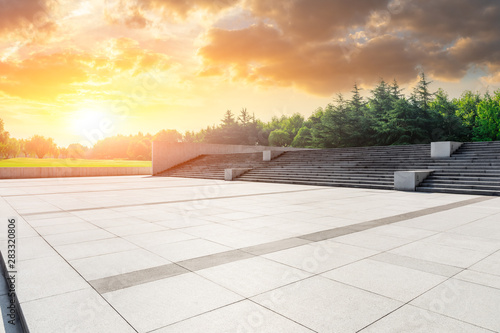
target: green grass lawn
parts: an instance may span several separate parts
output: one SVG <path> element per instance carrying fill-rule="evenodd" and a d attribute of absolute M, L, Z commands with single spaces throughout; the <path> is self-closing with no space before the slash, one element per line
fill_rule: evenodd
<path fill-rule="evenodd" d="M 98 160 L 76 159 L 53 159 L 23 158 L 13 158 L 11 159 L 6 159 L 0 160 L 0 167 L 151 167 L 151 161 L 118 160 Z"/>

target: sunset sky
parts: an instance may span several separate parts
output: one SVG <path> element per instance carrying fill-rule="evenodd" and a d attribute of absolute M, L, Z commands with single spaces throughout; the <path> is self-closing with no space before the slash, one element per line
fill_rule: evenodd
<path fill-rule="evenodd" d="M 433 82 L 433 91 L 442 86 L 454 98 L 466 89 L 484 92 L 500 88 L 500 0 L 409 0 L 405 1 L 369 0 L 106 0 L 0 0 L 0 117 L 13 138 L 27 138 L 35 134 L 53 137 L 58 144 L 80 143 L 91 145 L 102 136 L 143 132 L 154 133 L 161 129 L 196 130 L 218 123 L 228 108 L 236 113 L 244 107 L 265 122 L 275 116 L 300 112 L 307 117 L 318 107 L 326 105 L 337 92 L 349 93 L 355 81 L 367 92 L 382 78 L 391 82 L 395 77 L 410 92 L 419 71 L 423 69 Z"/>

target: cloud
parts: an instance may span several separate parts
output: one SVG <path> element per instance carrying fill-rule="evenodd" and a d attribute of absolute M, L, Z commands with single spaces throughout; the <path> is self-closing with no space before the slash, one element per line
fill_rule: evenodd
<path fill-rule="evenodd" d="M 483 40 L 494 40 L 498 39 L 498 31 L 500 31 L 500 3 L 496 0 L 478 0 L 474 1 L 462 0 L 441 0 L 437 1 L 413 0 L 397 15 L 393 15 L 391 22 L 392 27 L 394 31 L 403 29 L 413 37 L 423 41 L 430 40 L 444 44 L 452 42 L 459 38 L 473 37 Z"/>
<path fill-rule="evenodd" d="M 31 99 L 37 99 L 54 98 L 58 95 L 61 94 L 74 92 L 75 88 L 70 85 L 74 83 L 84 82 L 88 79 L 88 75 L 82 62 L 82 57 L 78 55 L 69 53 L 59 53 L 61 54 L 43 55 L 36 55 L 31 58 L 18 63 L 12 63 L 4 62 L 0 63 L 0 71 L 2 74 L 2 79 L 0 79 L 0 90 L 8 95 Z"/>
<path fill-rule="evenodd" d="M 306 0 L 284 1 L 249 0 L 247 4 L 248 8 L 258 17 L 270 20 L 275 23 L 284 34 L 292 38 L 302 41 L 329 40 L 335 37 L 339 37 L 346 33 L 349 28 L 364 25 L 371 12 L 387 8 L 387 0 L 359 0 L 355 3 L 343 0 Z"/>
<path fill-rule="evenodd" d="M 150 71 L 164 71 L 169 69 L 171 65 L 167 56 L 140 48 L 138 42 L 127 38 L 111 39 L 105 47 L 94 54 L 70 51 L 48 54 L 37 53 L 22 61 L 8 61 L 0 62 L 0 91 L 10 96 L 33 100 L 56 100 L 60 95 L 75 94 L 82 90 L 91 90 L 103 84 L 107 84 L 114 79 L 121 76 L 131 79 L 135 76 Z"/>
<path fill-rule="evenodd" d="M 338 43 L 323 43 L 298 45 L 271 26 L 260 24 L 245 29 L 229 31 L 214 28 L 208 35 L 209 43 L 198 51 L 205 61 L 206 70 L 203 75 L 225 72 L 234 79 L 258 83 L 264 85 L 294 86 L 314 94 L 328 95 L 337 90 L 352 86 L 354 82 L 372 84 L 378 81 L 381 77 L 397 78 L 405 83 L 415 78 L 416 73 L 415 64 L 419 51 L 407 47 L 405 41 L 387 34 L 373 39 L 358 48 L 347 59 L 345 51 Z"/>
<path fill-rule="evenodd" d="M 50 0 L 42 0 L 38 1 L 32 0 L 17 0 L 15 1 L 0 1 L 0 37 L 11 34 L 15 34 L 20 37 L 32 41 L 38 41 L 45 40 L 55 32 L 57 25 L 52 14 L 57 2 Z"/>
<path fill-rule="evenodd" d="M 105 12 L 105 17 L 109 23 L 126 25 L 131 28 L 144 28 L 151 24 L 154 16 L 160 16 L 170 21 L 186 20 L 192 12 L 203 11 L 211 14 L 215 14 L 232 7 L 239 3 L 242 0 L 108 0 Z"/>
<path fill-rule="evenodd" d="M 498 76 L 496 69 L 500 63 L 500 3 L 495 0 L 480 0 L 476 2 L 461 0 L 426 1 L 422 0 L 392 0 L 358 1 L 354 4 L 339 0 L 305 0 L 283 1 L 249 0 L 244 5 L 255 16 L 255 25 L 237 30 L 213 28 L 206 34 L 205 45 L 198 50 L 205 64 L 199 75 L 225 75 L 235 80 L 243 80 L 265 85 L 293 86 L 317 95 L 330 95 L 336 91 L 350 89 L 354 82 L 369 84 L 375 83 L 381 78 L 390 79 L 395 78 L 402 84 L 412 82 L 421 67 L 434 78 L 449 81 L 457 81 L 464 77 L 470 69 L 476 66 L 489 69 L 492 79 Z"/>

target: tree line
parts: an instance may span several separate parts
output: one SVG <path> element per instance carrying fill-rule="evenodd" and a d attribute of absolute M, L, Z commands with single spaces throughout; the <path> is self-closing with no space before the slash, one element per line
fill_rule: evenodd
<path fill-rule="evenodd" d="M 90 148 L 81 144 L 71 144 L 66 147 L 60 147 L 55 144 L 53 139 L 38 135 L 34 135 L 29 139 L 18 139 L 10 137 L 10 133 L 4 130 L 4 122 L 0 118 L 0 158 L 27 157 L 45 158 L 43 157 L 62 158 L 85 159 L 120 159 L 143 160 L 151 160 L 151 146 L 153 140 L 164 141 L 177 142 L 181 141 L 182 136 L 177 130 L 162 130 L 154 135 L 139 133 L 135 135 L 119 135 L 108 137 L 98 141 Z"/>
<path fill-rule="evenodd" d="M 74 143 L 66 148 L 57 147 L 51 138 L 46 138 L 36 135 L 28 140 L 18 140 L 9 137 L 0 119 L 0 153 L 3 157 L 16 156 L 21 152 L 41 158 L 45 156 L 109 159 L 120 158 L 147 160 L 151 159 L 151 142 L 154 141 L 283 146 L 318 148 L 418 144 L 436 141 L 492 141 L 500 139 L 500 90 L 483 93 L 466 91 L 458 98 L 451 99 L 443 88 L 431 93 L 430 82 L 422 72 L 419 81 L 410 94 L 406 95 L 395 80 L 391 83 L 381 80 L 370 92 L 369 96 L 363 97 L 357 84 L 354 84 L 350 98 L 345 98 L 343 94 L 338 94 L 331 103 L 314 111 L 306 120 L 303 115 L 296 113 L 290 116 L 273 117 L 269 122 L 262 122 L 244 108 L 236 115 L 230 110 L 226 111 L 218 125 L 209 126 L 199 131 L 188 131 L 182 134 L 175 130 L 162 130 L 155 134 L 118 135 L 99 140 L 91 149 Z"/>
<path fill-rule="evenodd" d="M 224 116 L 220 125 L 209 127 L 197 133 L 189 133 L 184 137 L 189 141 L 213 143 L 250 144 L 318 148 L 419 144 L 437 141 L 492 141 L 500 139 L 500 89 L 492 93 L 487 92 L 482 95 L 478 92 L 466 91 L 458 98 L 451 99 L 443 89 L 439 89 L 435 92 L 430 91 L 430 83 L 423 72 L 419 81 L 409 96 L 405 95 L 395 79 L 391 84 L 382 80 L 370 92 L 369 97 L 363 97 L 360 88 L 354 83 L 351 97 L 347 100 L 342 94 L 338 94 L 333 101 L 323 108 L 319 108 L 307 119 L 297 113 L 291 116 L 273 117 L 270 122 L 264 123 L 250 116 L 244 108 L 237 119 L 229 110 Z"/>

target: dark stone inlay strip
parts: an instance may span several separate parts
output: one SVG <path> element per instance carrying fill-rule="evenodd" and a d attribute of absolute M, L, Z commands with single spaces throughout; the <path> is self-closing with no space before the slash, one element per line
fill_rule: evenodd
<path fill-rule="evenodd" d="M 100 293 L 110 292 L 133 286 L 203 269 L 250 258 L 260 255 L 279 251 L 299 246 L 313 242 L 321 241 L 377 227 L 456 208 L 493 199 L 497 197 L 479 197 L 458 202 L 397 215 L 342 227 L 334 228 L 297 237 L 257 245 L 186 260 L 175 263 L 104 278 L 88 282 Z M 429 272 L 447 270 L 447 274 L 454 272 L 455 267 L 409 258 L 407 263 L 402 263 L 403 256 L 395 255 L 384 257 L 380 255 L 371 258 L 381 261 L 392 263 L 411 268 L 424 265 Z M 434 273 L 442 275 L 444 273 Z"/>
<path fill-rule="evenodd" d="M 311 188 L 313 189 L 295 190 L 274 192 L 260 193 L 254 193 L 238 195 L 216 197 L 198 198 L 192 199 L 178 200 L 155 202 L 144 203 L 136 204 L 130 204 L 110 206 L 88 208 L 72 209 L 51 211 L 47 211 L 27 213 L 22 214 L 22 216 L 26 216 L 48 214 L 54 213 L 69 212 L 75 212 L 91 210 L 100 210 L 120 208 L 129 207 L 148 206 L 168 204 L 182 203 L 187 202 L 198 202 L 204 200 L 212 200 L 227 199 L 257 196 L 271 195 L 292 193 L 301 192 L 316 191 L 327 190 L 327 188 Z"/>
<path fill-rule="evenodd" d="M 276 241 L 257 245 L 243 248 L 239 249 L 257 256 L 279 251 L 307 244 L 313 242 L 308 240 L 294 237 L 290 238 Z"/>
<path fill-rule="evenodd" d="M 395 223 L 444 211 L 493 199 L 495 197 L 482 197 L 478 198 L 474 198 L 458 202 L 435 207 L 427 208 L 412 212 L 401 214 L 360 223 L 343 227 L 335 228 L 304 235 L 298 237 L 300 238 L 313 241 L 320 241 L 340 236 L 373 228 L 384 225 Z"/>
<path fill-rule="evenodd" d="M 250 258 L 255 256 L 249 253 L 238 250 L 232 250 L 201 257 L 186 260 L 175 263 L 191 271 L 195 271 L 220 265 L 236 261 Z"/>
<path fill-rule="evenodd" d="M 297 237 L 299 238 L 313 242 L 316 242 L 325 240 L 345 235 L 357 232 L 357 231 L 352 228 L 350 228 L 346 226 L 347 227 L 340 227 L 332 229 L 325 230 L 304 235 Z"/>
<path fill-rule="evenodd" d="M 166 278 L 190 272 L 188 270 L 175 264 L 167 264 L 160 266 L 154 267 L 122 274 L 89 281 L 92 286 L 101 294 L 118 290 L 133 286 Z"/>

